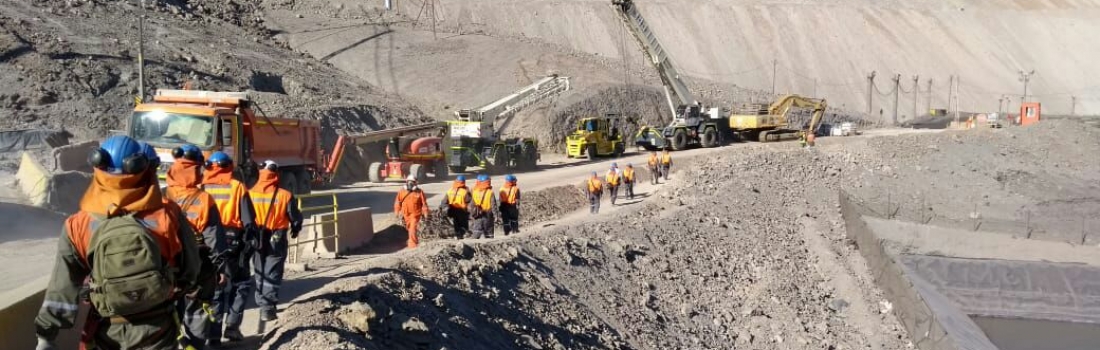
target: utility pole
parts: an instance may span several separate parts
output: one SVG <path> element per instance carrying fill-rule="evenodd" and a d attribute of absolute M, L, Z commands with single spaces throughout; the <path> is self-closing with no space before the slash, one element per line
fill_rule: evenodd
<path fill-rule="evenodd" d="M 869 82 L 868 88 L 867 99 L 867 111 L 868 115 L 872 114 L 873 105 L 873 101 L 874 83 L 873 81 L 876 75 L 876 71 L 872 71 L 867 77 Z"/>
<path fill-rule="evenodd" d="M 919 75 L 914 75 L 913 78 L 913 113 L 912 118 L 917 118 L 917 109 L 919 94 Z"/>
<path fill-rule="evenodd" d="M 1021 103 L 1027 102 L 1028 86 L 1031 76 L 1035 73 L 1035 69 L 1028 72 L 1023 72 L 1025 71 L 1021 70 L 1019 72 L 1020 78 L 1019 76 L 1019 81 L 1023 82 L 1023 95 L 1021 101 Z"/>
<path fill-rule="evenodd" d="M 1071 116 L 1075 116 L 1076 98 L 1076 96 L 1075 95 L 1071 95 L 1071 112 L 1070 114 Z"/>
<path fill-rule="evenodd" d="M 899 105 L 898 105 L 900 90 L 900 74 L 895 74 L 893 80 L 895 84 L 894 91 L 895 96 L 893 117 L 890 125 L 892 126 L 897 124 L 898 118 L 898 109 Z"/>
<path fill-rule="evenodd" d="M 946 103 L 946 111 L 950 111 L 952 104 L 953 100 L 954 86 L 954 75 L 950 75 L 952 76 L 949 76 L 949 80 L 948 93 Z"/>
<path fill-rule="evenodd" d="M 773 71 L 771 89 L 771 95 L 775 95 L 776 84 L 777 64 L 777 60 L 773 58 Z"/>
<path fill-rule="evenodd" d="M 1000 98 L 998 100 L 998 115 L 999 115 L 1003 114 L 1004 108 L 1003 110 L 1005 99 L 1005 95 L 1002 94 Z"/>
<path fill-rule="evenodd" d="M 959 122 L 960 117 L 959 102 L 959 86 L 961 82 L 960 79 L 962 77 L 955 77 L 954 86 L 954 101 L 955 119 L 956 123 Z"/>
<path fill-rule="evenodd" d="M 928 86 L 926 106 L 926 113 L 931 113 L 932 92 L 933 79 L 929 79 L 928 82 Z"/>
<path fill-rule="evenodd" d="M 817 78 L 814 78 L 813 83 L 813 97 L 817 98 Z"/>
<path fill-rule="evenodd" d="M 139 17 L 138 40 L 138 55 L 137 59 L 138 71 L 138 90 L 135 99 L 135 104 L 143 103 L 145 90 L 144 67 L 144 22 L 145 18 L 144 9 L 144 0 L 140 4 L 142 13 Z"/>

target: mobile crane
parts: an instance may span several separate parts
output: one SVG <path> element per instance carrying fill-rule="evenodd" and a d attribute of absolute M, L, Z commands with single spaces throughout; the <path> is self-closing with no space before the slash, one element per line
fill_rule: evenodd
<path fill-rule="evenodd" d="M 698 101 L 681 79 L 671 60 L 631 0 L 612 0 L 612 5 L 642 49 L 648 60 L 658 72 L 663 84 L 665 95 L 672 117 L 672 122 L 663 128 L 651 126 L 641 126 L 635 137 L 635 144 L 649 151 L 667 148 L 674 150 L 682 150 L 692 146 L 715 147 L 722 143 L 722 136 L 728 131 L 726 119 L 719 108 L 707 108 Z"/>

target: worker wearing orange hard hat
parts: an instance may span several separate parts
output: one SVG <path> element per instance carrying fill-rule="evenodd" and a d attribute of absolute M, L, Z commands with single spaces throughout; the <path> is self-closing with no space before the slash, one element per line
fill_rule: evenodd
<path fill-rule="evenodd" d="M 603 184 L 596 172 L 592 172 L 590 178 L 585 183 L 583 187 L 590 203 L 590 214 L 598 214 L 600 207 L 600 202 L 603 192 Z"/>
<path fill-rule="evenodd" d="M 398 193 L 394 202 L 394 208 L 395 216 L 404 220 L 408 235 L 407 244 L 407 248 L 417 248 L 419 244 L 418 229 L 420 221 L 429 216 L 429 208 L 427 204 L 425 193 L 419 188 L 417 179 L 415 175 L 409 175 L 406 180 L 406 183 Z"/>

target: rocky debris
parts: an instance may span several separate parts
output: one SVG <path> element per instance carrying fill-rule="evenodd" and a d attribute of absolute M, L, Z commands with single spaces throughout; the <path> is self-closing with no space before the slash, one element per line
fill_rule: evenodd
<path fill-rule="evenodd" d="M 585 197 L 578 187 L 570 185 L 553 187 L 535 191 L 523 191 L 520 203 L 520 220 L 521 230 L 530 229 L 532 224 L 556 219 L 564 215 L 579 209 L 587 204 Z M 453 227 L 443 210 L 436 210 L 432 216 L 421 222 L 420 239 L 427 241 L 453 236 Z M 497 221 L 497 235 L 503 235 L 500 231 L 501 223 L 498 214 Z M 428 203 L 433 206 L 439 203 Z"/>

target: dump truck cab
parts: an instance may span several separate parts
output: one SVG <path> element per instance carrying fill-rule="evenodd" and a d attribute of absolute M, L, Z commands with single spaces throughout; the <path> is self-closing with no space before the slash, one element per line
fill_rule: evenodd
<path fill-rule="evenodd" d="M 216 151 L 221 151 L 233 157 L 238 178 L 249 184 L 258 176 L 258 162 L 273 160 L 280 165 L 280 183 L 287 189 L 297 194 L 310 192 L 313 180 L 321 178 L 318 167 L 323 157 L 320 142 L 320 125 L 318 121 L 267 117 L 261 113 L 257 115 L 254 104 L 244 92 L 221 92 L 186 90 L 158 90 L 150 103 L 140 103 L 134 109 L 129 120 L 128 135 L 155 148 L 162 162 L 157 174 L 162 180 L 173 162 L 172 149 L 187 144 L 193 144 L 202 149 L 205 157 Z"/>

